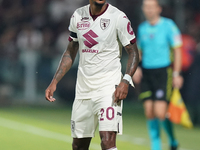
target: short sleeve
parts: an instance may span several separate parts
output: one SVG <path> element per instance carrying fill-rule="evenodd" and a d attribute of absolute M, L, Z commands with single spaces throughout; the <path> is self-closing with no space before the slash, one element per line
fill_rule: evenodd
<path fill-rule="evenodd" d="M 77 34 L 76 21 L 76 12 L 74 12 L 74 13 L 71 17 L 70 21 L 69 30 L 71 33 L 69 39 L 72 39 L 74 41 L 78 41 Z"/>
<path fill-rule="evenodd" d="M 136 42 L 136 39 L 135 34 L 131 26 L 131 23 L 125 14 L 123 12 L 123 14 L 119 16 L 117 23 L 117 34 L 119 39 L 123 46 L 127 46 L 128 44 L 132 43 L 132 44 Z"/>
<path fill-rule="evenodd" d="M 182 45 L 181 33 L 176 24 L 171 20 L 169 22 L 169 29 L 168 27 L 169 33 L 168 31 L 169 34 L 168 35 L 170 46 L 174 48 L 179 47 Z"/>

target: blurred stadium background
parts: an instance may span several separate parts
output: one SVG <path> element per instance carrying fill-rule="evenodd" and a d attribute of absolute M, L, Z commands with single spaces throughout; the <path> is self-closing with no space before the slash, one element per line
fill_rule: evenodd
<path fill-rule="evenodd" d="M 71 149 L 70 125 L 70 118 L 71 108 L 74 96 L 75 83 L 78 60 L 77 59 L 69 72 L 58 85 L 55 95 L 57 101 L 54 103 L 48 103 L 44 97 L 44 92 L 51 80 L 58 65 L 60 58 L 68 43 L 68 38 L 69 34 L 68 30 L 69 20 L 74 10 L 83 5 L 88 4 L 88 0 L 0 0 L 0 99 L 0 150 L 33 150 L 37 149 L 42 150 L 67 150 Z M 199 0 L 162 0 L 163 10 L 162 15 L 170 18 L 174 20 L 180 29 L 183 35 L 183 45 L 182 50 L 183 54 L 182 71 L 185 82 L 181 91 L 183 99 L 188 109 L 194 125 L 193 129 L 186 129 L 179 125 L 175 125 L 177 136 L 180 142 L 181 150 L 199 150 L 200 132 L 200 43 L 200 4 Z M 137 98 L 139 91 L 139 85 L 136 85 L 136 90 L 130 87 L 128 96 L 124 103 L 124 135 L 118 137 L 118 145 L 119 149 L 128 150 L 149 150 L 149 142 L 142 105 Z M 118 0 L 108 0 L 108 2 L 116 6 L 127 14 L 132 23 L 135 33 L 137 33 L 137 27 L 144 19 L 141 9 L 141 4 L 142 0 L 128 0 L 124 1 Z M 96 136 L 92 141 L 91 150 L 96 150 L 100 149 L 99 144 L 98 132 Z M 125 68 L 127 55 L 123 53 L 122 59 L 123 73 Z M 166 136 L 163 133 L 163 148 L 168 150 Z"/>

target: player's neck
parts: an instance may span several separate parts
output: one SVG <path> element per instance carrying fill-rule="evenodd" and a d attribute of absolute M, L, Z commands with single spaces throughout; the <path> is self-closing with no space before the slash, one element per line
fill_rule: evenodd
<path fill-rule="evenodd" d="M 105 4 L 101 6 L 101 5 L 90 4 L 90 10 L 92 15 L 98 15 L 105 11 L 105 9 L 106 9 L 108 4 L 106 2 Z"/>
<path fill-rule="evenodd" d="M 151 25 L 155 25 L 159 22 L 160 18 L 160 16 L 157 16 L 153 18 L 148 20 L 148 21 Z"/>

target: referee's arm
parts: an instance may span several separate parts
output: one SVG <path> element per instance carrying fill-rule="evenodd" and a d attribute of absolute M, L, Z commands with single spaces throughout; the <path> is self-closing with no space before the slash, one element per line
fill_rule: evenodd
<path fill-rule="evenodd" d="M 178 47 L 174 48 L 174 60 L 173 75 L 173 85 L 175 88 L 179 88 L 180 89 L 182 87 L 183 83 L 183 79 L 180 73 L 181 73 L 182 62 L 181 57 L 182 59 L 181 52 L 181 47 Z"/>

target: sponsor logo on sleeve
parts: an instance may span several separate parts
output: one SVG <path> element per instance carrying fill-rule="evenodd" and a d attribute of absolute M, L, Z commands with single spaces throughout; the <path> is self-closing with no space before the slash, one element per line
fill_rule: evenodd
<path fill-rule="evenodd" d="M 131 26 L 131 23 L 129 21 L 127 25 L 127 30 L 130 35 L 133 35 L 134 34 L 133 30 Z"/>

